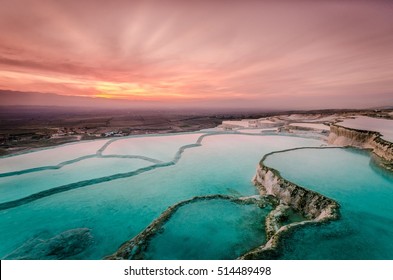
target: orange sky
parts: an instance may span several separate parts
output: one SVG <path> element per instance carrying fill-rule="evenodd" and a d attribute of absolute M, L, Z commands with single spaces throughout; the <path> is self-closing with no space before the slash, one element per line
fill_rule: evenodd
<path fill-rule="evenodd" d="M 108 98 L 169 104 L 204 106 L 216 106 L 287 109 L 372 107 L 393 104 L 393 1 L 385 1 L 272 1 L 98 1 L 2 0 L 0 11 L 0 89 L 5 90 L 51 93 L 75 96 Z M 17 104 L 29 103 L 18 95 L 13 102 Z"/>

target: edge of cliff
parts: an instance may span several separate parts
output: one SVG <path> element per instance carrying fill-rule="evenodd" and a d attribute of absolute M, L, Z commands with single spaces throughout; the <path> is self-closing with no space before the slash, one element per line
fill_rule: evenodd
<path fill-rule="evenodd" d="M 381 159 L 380 164 L 385 168 L 393 172 L 393 143 L 390 142 L 382 138 L 382 135 L 378 132 L 348 128 L 337 124 L 330 124 L 330 132 L 328 140 L 328 143 L 332 145 L 345 146 L 350 146 L 357 147 L 370 150 L 377 156 Z"/>
<path fill-rule="evenodd" d="M 242 255 L 239 259 L 271 259 L 278 254 L 279 244 L 283 235 L 296 228 L 307 224 L 327 222 L 338 219 L 340 215 L 339 212 L 339 204 L 335 201 L 319 193 L 302 187 L 283 178 L 277 170 L 264 165 L 264 160 L 270 155 L 274 153 L 266 154 L 257 167 L 256 174 L 252 180 L 254 184 L 258 189 L 261 195 L 273 195 L 278 201 L 276 208 L 267 216 L 265 223 L 266 234 L 268 239 L 267 243 Z M 286 225 L 281 225 L 281 219 L 285 216 L 288 209 L 292 209 L 306 218 L 306 220 L 298 222 L 294 222 Z"/>

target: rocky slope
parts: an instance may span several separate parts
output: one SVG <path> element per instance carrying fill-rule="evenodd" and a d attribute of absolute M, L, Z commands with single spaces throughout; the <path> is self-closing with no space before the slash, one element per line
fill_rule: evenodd
<path fill-rule="evenodd" d="M 393 170 L 393 144 L 390 142 L 381 138 L 381 134 L 377 132 L 347 128 L 333 123 L 330 127 L 330 132 L 328 140 L 328 144 L 343 146 L 351 146 L 369 149 L 371 149 L 373 153 L 379 157 L 383 160 L 382 164 L 388 169 Z"/>
<path fill-rule="evenodd" d="M 278 205 L 269 215 L 266 219 L 265 224 L 267 237 L 270 238 L 266 244 L 251 251 L 240 257 L 240 259 L 272 259 L 277 252 L 280 240 L 284 234 L 295 228 L 309 223 L 326 222 L 326 221 L 338 219 L 339 215 L 339 206 L 337 202 L 316 192 L 304 188 L 284 179 L 277 170 L 264 165 L 264 159 L 268 156 L 267 154 L 257 167 L 256 175 L 253 180 L 261 195 L 272 195 L 278 199 Z M 286 217 L 288 210 L 292 209 L 306 218 L 306 220 L 289 223 L 284 225 L 280 222 Z"/>

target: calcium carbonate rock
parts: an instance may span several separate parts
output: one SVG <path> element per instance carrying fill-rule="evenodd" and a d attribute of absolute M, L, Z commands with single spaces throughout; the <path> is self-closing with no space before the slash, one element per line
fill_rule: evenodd
<path fill-rule="evenodd" d="M 378 156 L 386 161 L 391 164 L 393 163 L 393 144 L 386 140 L 382 139 L 380 133 L 362 130 L 343 127 L 336 124 L 330 126 L 330 133 L 328 141 L 330 144 L 342 146 L 351 146 L 363 148 L 370 149 Z"/>

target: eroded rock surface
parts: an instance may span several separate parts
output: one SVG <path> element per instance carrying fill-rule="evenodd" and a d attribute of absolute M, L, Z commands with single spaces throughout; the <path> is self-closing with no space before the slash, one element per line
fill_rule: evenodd
<path fill-rule="evenodd" d="M 282 204 L 290 206 L 307 218 L 319 221 L 322 220 L 337 216 L 338 205 L 335 201 L 318 193 L 299 186 L 282 178 L 277 171 L 271 168 L 267 167 L 260 163 L 253 181 L 262 195 L 272 195 L 278 198 Z"/>
<path fill-rule="evenodd" d="M 384 166 L 390 169 L 389 164 L 391 165 L 393 161 L 393 144 L 386 140 L 382 139 L 380 133 L 363 130 L 348 128 L 335 124 L 330 126 L 330 133 L 328 141 L 330 144 L 342 146 L 351 146 L 363 148 L 370 149 L 379 157 L 386 161 L 387 166 Z"/>
<path fill-rule="evenodd" d="M 279 202 L 275 209 L 269 214 L 265 221 L 266 235 L 269 239 L 267 243 L 245 254 L 238 259 L 275 259 L 279 251 L 279 246 L 280 240 L 288 232 L 298 227 L 311 223 L 325 222 L 339 218 L 339 204 L 335 201 L 316 192 L 304 188 L 282 178 L 277 170 L 264 165 L 265 156 L 258 166 L 253 182 L 258 189 L 261 195 L 270 195 L 275 197 Z M 296 211 L 306 218 L 304 221 L 296 221 L 283 225 L 282 222 L 288 215 L 288 211 Z"/>

